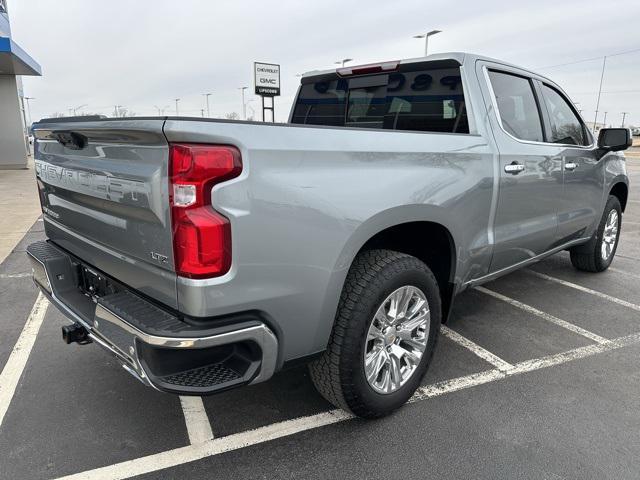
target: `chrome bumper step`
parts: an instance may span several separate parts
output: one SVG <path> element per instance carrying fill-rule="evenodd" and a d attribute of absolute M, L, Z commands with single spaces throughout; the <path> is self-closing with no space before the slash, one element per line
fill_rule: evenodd
<path fill-rule="evenodd" d="M 272 331 L 256 317 L 249 318 L 245 316 L 233 323 L 203 322 L 199 325 L 188 324 L 172 313 L 136 294 L 101 272 L 97 272 L 101 281 L 107 279 L 110 283 L 112 292 L 100 297 L 89 295 L 81 290 L 82 269 L 94 269 L 49 242 L 37 242 L 26 249 L 32 261 L 34 281 L 48 298 L 74 323 L 81 325 L 87 332 L 87 337 L 113 354 L 122 362 L 124 368 L 145 384 L 163 391 L 185 395 L 206 395 L 241 385 L 263 381 L 273 376 L 277 362 L 278 342 Z"/>

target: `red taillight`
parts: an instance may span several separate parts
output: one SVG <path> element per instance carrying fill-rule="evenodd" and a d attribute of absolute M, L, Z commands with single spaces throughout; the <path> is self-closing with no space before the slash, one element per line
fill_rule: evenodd
<path fill-rule="evenodd" d="M 234 147 L 202 144 L 170 144 L 170 201 L 171 209 L 175 268 L 178 275 L 191 278 L 205 278 L 223 275 L 229 270 L 231 263 L 231 230 L 229 220 L 211 206 L 211 190 L 214 185 L 239 175 L 242 169 L 241 157 L 238 149 Z"/>
<path fill-rule="evenodd" d="M 337 69 L 337 73 L 341 76 L 347 76 L 365 74 L 377 73 L 393 71 L 397 70 L 400 62 L 398 61 L 390 61 L 386 62 L 377 64 L 370 64 L 358 66 L 349 67 L 345 67 Z"/>

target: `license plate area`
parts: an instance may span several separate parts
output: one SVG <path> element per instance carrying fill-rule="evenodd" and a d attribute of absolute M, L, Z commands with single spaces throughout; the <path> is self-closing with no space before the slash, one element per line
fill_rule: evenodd
<path fill-rule="evenodd" d="M 82 293 L 91 297 L 94 299 L 118 292 L 117 285 L 104 275 L 83 264 L 78 264 L 76 268 L 78 272 L 78 287 Z"/>

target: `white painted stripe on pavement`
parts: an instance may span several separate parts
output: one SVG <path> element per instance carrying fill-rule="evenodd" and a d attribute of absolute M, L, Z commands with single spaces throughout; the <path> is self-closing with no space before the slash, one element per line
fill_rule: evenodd
<path fill-rule="evenodd" d="M 640 312 L 640 306 L 632 303 L 607 294 L 576 284 L 532 270 L 526 269 L 524 271 L 540 278 L 548 280 L 587 293 L 594 295 L 612 302 Z"/>
<path fill-rule="evenodd" d="M 204 407 L 203 402 L 201 397 L 193 396 L 180 396 L 180 400 L 184 416 L 190 442 L 192 445 L 201 443 L 210 440 L 214 438 L 210 422 Z"/>
<path fill-rule="evenodd" d="M 479 286 L 475 290 L 507 303 L 524 311 L 537 316 L 543 319 L 598 343 L 607 343 L 609 340 L 596 334 L 571 323 L 539 310 L 533 307 L 501 294 L 483 287 Z"/>
<path fill-rule="evenodd" d="M 26 277 L 31 277 L 33 273 L 29 272 L 24 272 L 26 273 L 6 274 L 0 274 L 0 279 L 23 278 Z"/>
<path fill-rule="evenodd" d="M 234 450 L 240 449 L 306 431 L 351 419 L 352 415 L 339 409 L 268 425 L 260 428 L 207 441 L 203 443 L 179 448 L 59 478 L 58 480 L 120 480 L 180 465 Z M 605 344 L 595 344 L 554 355 L 515 364 L 512 369 L 507 372 L 494 369 L 436 383 L 419 388 L 409 402 L 415 402 L 498 380 L 511 376 L 557 365 L 604 352 L 640 343 L 640 333 L 614 339 Z"/>
<path fill-rule="evenodd" d="M 36 339 L 49 303 L 42 293 L 39 293 L 34 304 L 21 333 L 0 375 L 0 428 L 5 415 L 10 404 Z"/>
<path fill-rule="evenodd" d="M 635 333 L 630 335 L 618 338 L 610 341 L 604 344 L 597 344 L 581 347 L 565 352 L 536 359 L 529 360 L 516 364 L 513 370 L 507 374 L 512 375 L 524 373 L 561 364 L 607 351 L 635 344 L 640 343 L 640 333 Z"/>
<path fill-rule="evenodd" d="M 502 371 L 506 371 L 514 367 L 509 363 L 475 343 L 467 338 L 452 330 L 444 325 L 441 325 L 441 333 L 446 337 L 458 344 L 468 349 L 477 356 L 491 364 L 499 370 Z"/>
<path fill-rule="evenodd" d="M 353 416 L 341 410 L 337 409 L 317 414 L 285 421 L 243 432 L 211 440 L 195 445 L 191 445 L 104 467 L 64 477 L 65 480 L 119 480 L 156 471 L 208 457 L 258 444 L 353 418 Z"/>
<path fill-rule="evenodd" d="M 410 403 L 442 395 L 453 392 L 487 383 L 507 377 L 507 372 L 496 369 L 492 369 L 472 374 L 465 376 L 443 381 L 433 384 L 420 387 L 412 397 Z"/>
<path fill-rule="evenodd" d="M 616 253 L 616 257 L 624 258 L 627 259 L 636 261 L 640 261 L 640 259 L 638 258 L 624 255 L 617 252 Z"/>
<path fill-rule="evenodd" d="M 632 277 L 640 279 L 640 275 L 632 273 L 613 267 L 609 267 L 608 270 L 611 271 Z"/>

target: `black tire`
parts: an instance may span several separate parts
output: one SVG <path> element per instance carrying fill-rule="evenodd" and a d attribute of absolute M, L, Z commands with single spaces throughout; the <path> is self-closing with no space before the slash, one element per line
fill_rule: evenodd
<path fill-rule="evenodd" d="M 572 264 L 578 270 L 590 272 L 601 272 L 607 269 L 610 265 L 615 255 L 617 249 L 621 228 L 622 212 L 620 203 L 617 197 L 610 195 L 608 199 L 600 222 L 593 237 L 585 244 L 570 249 L 570 256 Z M 611 252 L 607 258 L 603 258 L 601 250 L 606 223 L 609 215 L 612 210 L 617 211 L 617 236 Z"/>
<path fill-rule="evenodd" d="M 413 256 L 389 250 L 369 250 L 358 255 L 354 261 L 347 276 L 340 299 L 334 325 L 327 348 L 323 355 L 309 365 L 311 377 L 319 393 L 334 405 L 363 418 L 377 418 L 387 415 L 404 404 L 418 388 L 431 360 L 441 323 L 441 302 L 437 281 L 427 265 Z M 365 375 L 364 358 L 365 341 L 369 327 L 378 308 L 393 291 L 407 285 L 417 287 L 426 297 L 431 314 L 426 348 L 413 374 L 393 393 L 382 394 L 375 391 L 368 382 Z"/>

